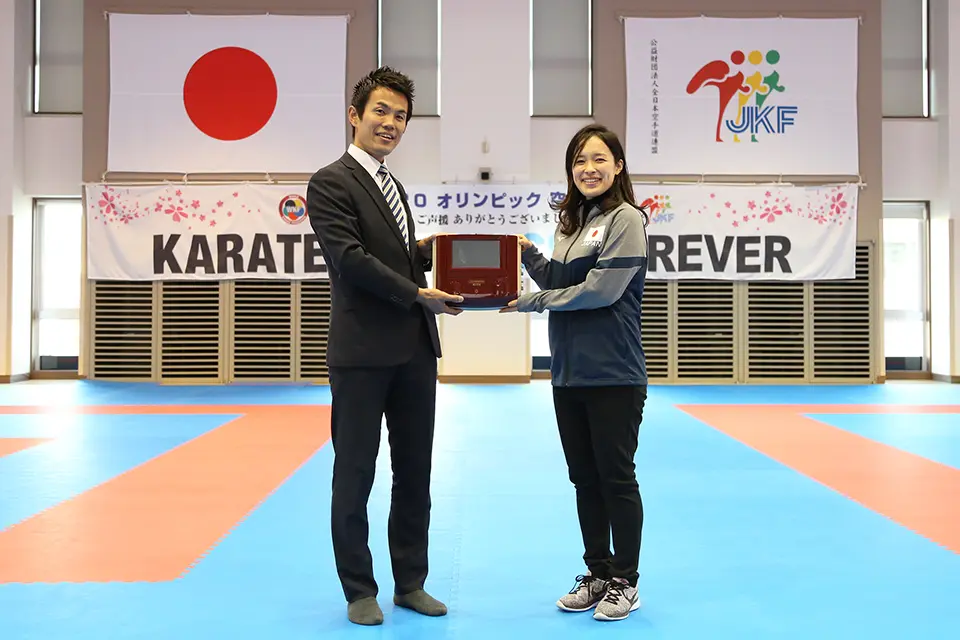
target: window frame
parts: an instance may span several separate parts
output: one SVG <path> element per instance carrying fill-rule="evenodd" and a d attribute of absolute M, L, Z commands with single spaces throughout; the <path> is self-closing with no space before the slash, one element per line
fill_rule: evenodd
<path fill-rule="evenodd" d="M 74 203 L 80 208 L 81 234 L 85 223 L 82 198 L 74 197 L 45 197 L 33 199 L 32 224 L 32 267 L 31 290 L 31 338 L 30 353 L 31 373 L 68 372 L 76 374 L 79 370 L 79 359 L 83 346 L 83 333 L 85 329 L 82 321 L 83 283 L 82 279 L 84 250 L 82 236 L 78 241 L 81 245 L 81 263 L 77 266 L 81 297 L 76 308 L 58 308 L 44 309 L 43 304 L 43 234 L 46 214 L 43 208 L 49 204 Z M 77 355 L 41 355 L 39 351 L 40 341 L 40 320 L 57 319 L 75 320 L 80 323 L 79 332 L 81 342 L 77 346 Z"/>
<path fill-rule="evenodd" d="M 585 0 L 587 11 L 586 27 L 587 31 L 587 107 L 585 112 L 573 113 L 537 113 L 534 106 L 534 8 L 535 0 L 528 0 L 529 24 L 529 53 L 528 109 L 530 118 L 593 118 L 595 110 L 594 100 L 595 96 L 593 67 L 594 63 L 594 4 L 592 0 Z"/>
<path fill-rule="evenodd" d="M 931 119 L 932 94 L 930 61 L 931 55 L 930 30 L 930 13 L 929 0 L 921 0 L 921 45 L 922 67 L 921 89 L 922 93 L 921 100 L 921 113 L 913 115 L 890 115 L 882 114 L 882 119 L 902 120 Z M 881 67 L 882 65 L 883 52 L 881 50 Z M 885 72 L 881 68 L 881 77 Z M 881 112 L 884 107 L 881 103 Z"/>
<path fill-rule="evenodd" d="M 931 288 L 930 278 L 931 272 L 930 201 L 918 200 L 884 199 L 882 203 L 881 226 L 886 219 L 903 219 L 918 220 L 921 225 L 920 239 L 921 261 L 920 269 L 921 285 L 921 300 L 923 328 L 923 352 L 917 364 L 916 357 L 887 356 L 883 348 L 886 374 L 921 374 L 925 375 L 931 373 L 931 350 L 932 346 L 931 319 Z M 881 309 L 881 320 L 884 329 L 883 334 L 885 342 L 887 320 L 896 320 L 913 313 L 894 310 L 887 310 L 885 302 Z M 897 205 L 911 205 L 899 210 Z M 886 243 L 881 241 L 881 256 L 883 247 Z M 880 287 L 882 292 L 885 285 L 882 281 Z M 914 208 L 921 209 L 918 216 Z"/>
<path fill-rule="evenodd" d="M 436 50 L 436 109 L 424 111 L 420 109 L 415 110 L 415 118 L 437 118 L 441 116 L 442 108 L 442 0 L 435 0 L 437 21 L 436 26 L 437 35 Z M 385 0 L 377 0 L 377 18 L 376 52 L 377 68 L 385 64 L 383 58 L 383 4 Z M 347 95 L 348 104 L 351 98 Z"/>
<path fill-rule="evenodd" d="M 33 0 L 33 30 L 31 80 L 30 95 L 30 110 L 33 115 L 83 115 L 82 105 L 78 111 L 66 111 L 41 108 L 40 81 L 42 72 L 40 60 L 41 55 L 42 23 L 41 17 L 43 0 Z"/>

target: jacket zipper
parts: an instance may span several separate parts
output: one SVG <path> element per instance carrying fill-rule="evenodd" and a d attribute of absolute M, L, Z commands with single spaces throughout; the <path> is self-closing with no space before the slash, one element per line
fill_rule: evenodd
<path fill-rule="evenodd" d="M 563 262 L 564 270 L 564 278 L 563 287 L 571 286 L 571 280 L 569 270 L 570 269 L 568 260 L 569 254 L 572 248 L 581 238 L 583 232 L 586 227 L 586 215 L 585 215 L 583 224 L 577 235 L 568 245 L 566 249 Z M 563 387 L 568 384 L 570 376 L 570 359 L 569 356 L 564 371 L 564 377 L 562 381 Z M 563 324 L 563 331 L 565 344 L 572 345 L 572 342 L 568 339 L 569 333 L 569 323 L 565 321 Z"/>

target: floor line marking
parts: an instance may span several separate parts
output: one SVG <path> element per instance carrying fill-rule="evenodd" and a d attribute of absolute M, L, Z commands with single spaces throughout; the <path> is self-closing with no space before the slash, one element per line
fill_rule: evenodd
<path fill-rule="evenodd" d="M 960 555 L 960 470 L 825 423 L 803 414 L 872 413 L 888 413 L 887 408 L 865 405 L 860 407 L 820 405 L 678 405 L 679 409 L 720 432 L 795 470 L 944 547 Z M 959 413 L 960 406 L 943 406 L 908 413 Z"/>
<path fill-rule="evenodd" d="M 181 577 L 280 486 L 330 439 L 329 408 L 300 406 L 270 407 L 244 414 L 98 486 L 0 532 L 0 582 L 59 582 L 164 581 Z"/>

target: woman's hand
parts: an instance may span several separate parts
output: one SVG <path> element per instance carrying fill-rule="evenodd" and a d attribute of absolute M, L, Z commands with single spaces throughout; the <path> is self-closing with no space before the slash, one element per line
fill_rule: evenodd
<path fill-rule="evenodd" d="M 533 243 L 522 234 L 517 234 L 517 236 L 521 249 L 524 250 L 534 246 Z"/>

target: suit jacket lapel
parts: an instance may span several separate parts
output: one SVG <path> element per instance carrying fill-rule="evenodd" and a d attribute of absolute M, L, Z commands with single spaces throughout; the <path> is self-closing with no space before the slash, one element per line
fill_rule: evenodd
<path fill-rule="evenodd" d="M 354 176 L 365 189 L 377 205 L 378 209 L 393 232 L 395 237 L 400 244 L 404 247 L 404 240 L 397 223 L 392 212 L 387 205 L 384 195 L 379 186 L 376 182 L 362 166 L 351 156 L 348 153 L 343 156 L 342 160 L 347 166 L 351 168 Z"/>

